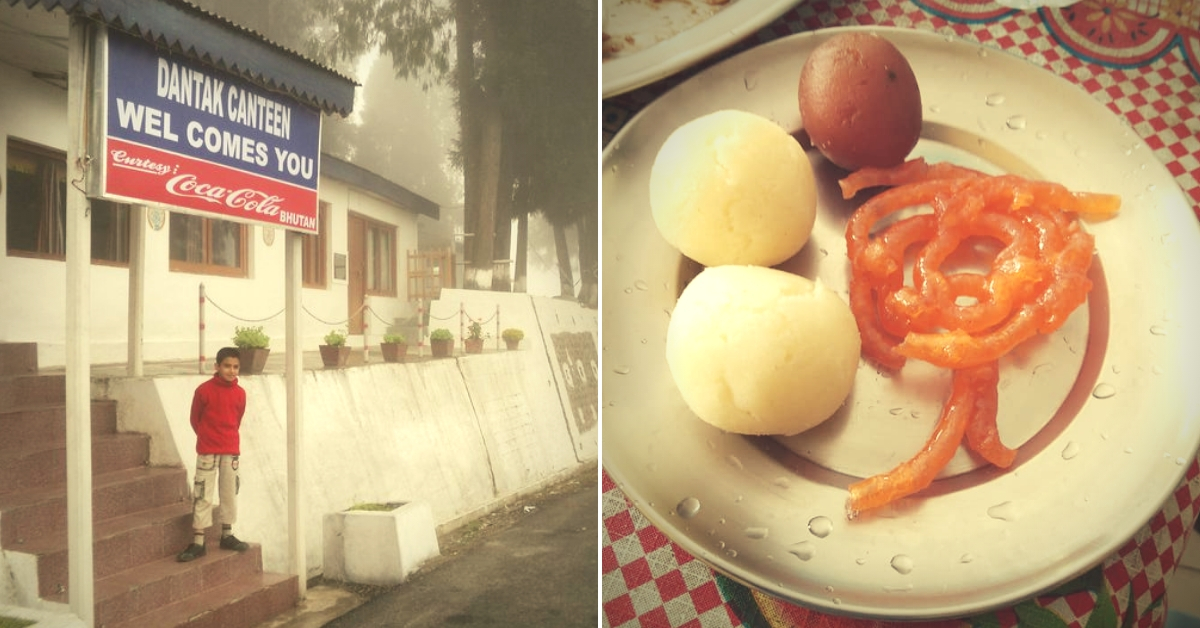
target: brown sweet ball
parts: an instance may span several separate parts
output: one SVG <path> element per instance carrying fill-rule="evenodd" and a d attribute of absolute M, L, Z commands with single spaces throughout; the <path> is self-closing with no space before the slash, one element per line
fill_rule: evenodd
<path fill-rule="evenodd" d="M 811 52 L 801 71 L 798 93 L 803 125 L 814 146 L 833 163 L 844 169 L 853 170 L 863 167 L 891 167 L 903 162 L 918 141 L 922 124 L 921 96 L 915 76 L 907 60 L 893 44 L 875 33 L 855 32 L 837 35 L 820 44 Z"/>

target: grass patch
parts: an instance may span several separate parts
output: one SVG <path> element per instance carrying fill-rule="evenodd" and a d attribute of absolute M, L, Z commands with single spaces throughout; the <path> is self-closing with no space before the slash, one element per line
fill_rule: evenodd
<path fill-rule="evenodd" d="M 404 504 L 397 502 L 392 502 L 388 503 L 362 503 L 356 504 L 346 510 L 350 511 L 360 511 L 383 512 L 395 510 Z"/>
<path fill-rule="evenodd" d="M 35 625 L 36 621 L 32 620 L 22 619 L 0 615 L 0 628 L 24 628 Z"/>

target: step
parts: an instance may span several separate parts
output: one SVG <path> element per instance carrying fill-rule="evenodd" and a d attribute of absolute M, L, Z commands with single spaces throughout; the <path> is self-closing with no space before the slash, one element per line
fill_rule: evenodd
<path fill-rule="evenodd" d="M 93 557 L 95 578 L 103 578 L 145 563 L 176 555 L 191 542 L 191 503 L 183 502 L 146 510 L 98 522 L 93 526 Z M 38 588 L 39 596 L 48 598 L 68 584 L 68 551 L 66 533 L 61 533 L 27 541 L 9 550 L 34 555 L 37 560 Z"/>
<path fill-rule="evenodd" d="M 6 448 L 13 447 L 24 447 L 44 443 L 66 443 L 66 421 L 65 406 L 61 404 L 39 404 L 22 407 L 0 407 L 0 440 Z M 112 400 L 93 400 L 91 404 L 91 414 L 92 434 L 111 434 L 116 432 L 116 402 Z"/>
<path fill-rule="evenodd" d="M 0 447 L 0 478 L 5 478 L 0 484 L 0 495 L 40 487 L 65 485 L 67 461 L 65 443 L 42 443 L 15 448 L 4 442 Z M 93 434 L 92 441 L 92 467 L 94 475 L 145 466 L 149 458 L 149 435 L 137 433 Z"/>
<path fill-rule="evenodd" d="M 24 375 L 0 377 L 0 408 L 8 408 L 41 404 L 65 404 L 65 374 L 50 374 L 48 375 Z"/>
<path fill-rule="evenodd" d="M 244 553 L 222 550 L 214 543 L 208 543 L 208 555 L 187 563 L 179 563 L 173 554 L 96 580 L 94 589 L 95 603 L 95 625 L 110 627 L 126 624 L 133 626 L 173 626 L 141 617 L 148 613 L 195 598 L 192 602 L 202 608 L 193 609 L 193 614 L 227 605 L 231 600 L 228 595 L 234 587 L 224 587 L 231 584 L 259 580 L 262 575 L 261 560 L 261 545 L 254 544 Z M 69 602 L 69 591 L 65 588 L 45 597 L 48 601 L 65 603 Z M 246 587 L 237 598 L 254 592 L 255 588 Z"/>
<path fill-rule="evenodd" d="M 37 344 L 30 342 L 25 343 L 3 342 L 0 345 L 0 376 L 35 374 L 38 370 Z"/>
<path fill-rule="evenodd" d="M 177 503 L 190 503 L 190 490 L 187 484 L 186 470 L 181 467 L 143 467 L 93 476 L 93 520 L 98 522 L 135 512 Z M 0 547 L 19 550 L 20 545 L 38 538 L 60 534 L 65 531 L 67 522 L 66 491 L 65 486 L 28 489 L 0 496 Z"/>
<path fill-rule="evenodd" d="M 258 573 L 242 577 L 209 590 L 203 594 L 195 595 L 125 621 L 106 624 L 106 628 L 142 628 L 156 626 L 183 628 L 253 628 L 294 608 L 299 602 L 298 576 L 272 573 Z"/>

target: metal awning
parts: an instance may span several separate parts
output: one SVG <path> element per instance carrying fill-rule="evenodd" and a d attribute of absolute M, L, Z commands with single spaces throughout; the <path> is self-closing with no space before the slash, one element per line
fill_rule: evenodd
<path fill-rule="evenodd" d="M 356 84 L 353 80 L 268 40 L 260 34 L 182 0 L 0 0 L 10 6 L 41 7 L 50 12 L 60 8 L 67 13 L 104 23 L 110 28 L 137 36 L 173 53 L 183 55 L 228 73 L 234 74 L 272 91 L 288 95 L 325 113 L 348 114 L 352 111 Z M 63 47 L 63 71 L 67 64 Z"/>
<path fill-rule="evenodd" d="M 410 211 L 427 216 L 439 221 L 440 207 L 437 203 L 418 194 L 375 173 L 326 153 L 322 153 L 320 171 L 322 175 L 350 184 L 388 200 Z"/>

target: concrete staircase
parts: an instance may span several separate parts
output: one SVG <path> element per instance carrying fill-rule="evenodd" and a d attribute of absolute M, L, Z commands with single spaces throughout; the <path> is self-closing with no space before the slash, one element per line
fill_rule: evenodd
<path fill-rule="evenodd" d="M 148 467 L 149 436 L 117 432 L 115 401 L 92 401 L 92 440 L 95 597 L 95 626 L 107 628 L 188 626 L 234 628 L 255 626 L 296 606 L 299 597 L 297 577 L 262 572 L 261 546 L 254 544 L 243 555 L 219 549 L 216 527 L 210 531 L 207 556 L 189 563 L 178 563 L 174 556 L 191 542 L 190 492 L 184 467 Z M 36 344 L 29 343 L 0 343 L 0 542 L 20 599 L 68 603 L 65 419 L 65 381 L 63 375 L 38 375 Z"/>

